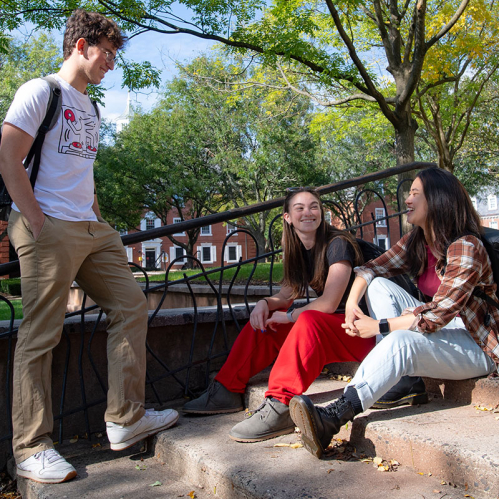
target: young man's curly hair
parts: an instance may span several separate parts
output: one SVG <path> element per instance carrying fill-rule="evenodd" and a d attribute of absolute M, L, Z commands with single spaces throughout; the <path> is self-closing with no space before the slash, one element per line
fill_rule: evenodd
<path fill-rule="evenodd" d="M 98 45 L 103 37 L 107 39 L 114 47 L 117 50 L 123 47 L 126 42 L 127 38 L 122 34 L 120 29 L 116 23 L 99 13 L 93 12 L 88 12 L 82 9 L 76 9 L 66 22 L 66 29 L 64 34 L 63 49 L 64 60 L 68 59 L 71 55 L 78 39 L 84 38 L 90 46 Z"/>

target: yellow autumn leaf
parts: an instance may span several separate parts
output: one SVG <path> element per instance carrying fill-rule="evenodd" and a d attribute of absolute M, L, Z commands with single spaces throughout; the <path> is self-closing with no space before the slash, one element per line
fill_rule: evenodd
<path fill-rule="evenodd" d="M 377 465 L 380 465 L 382 463 L 383 459 L 380 457 L 376 457 L 373 459 L 373 463 Z"/>
<path fill-rule="evenodd" d="M 291 445 L 289 446 L 294 449 L 301 448 L 304 446 L 300 443 L 297 442 Z"/>
<path fill-rule="evenodd" d="M 275 446 L 273 447 L 290 447 L 290 444 L 286 443 L 278 443 L 273 445 Z"/>
<path fill-rule="evenodd" d="M 194 491 L 191 491 L 188 495 L 191 499 L 195 499 L 196 497 L 196 495 Z"/>

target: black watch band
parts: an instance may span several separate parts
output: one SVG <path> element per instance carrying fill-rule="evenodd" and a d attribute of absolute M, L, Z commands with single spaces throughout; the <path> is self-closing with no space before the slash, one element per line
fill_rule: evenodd
<path fill-rule="evenodd" d="M 390 332 L 390 328 L 387 319 L 381 319 L 379 322 L 379 330 L 380 334 L 384 337 L 388 335 Z"/>

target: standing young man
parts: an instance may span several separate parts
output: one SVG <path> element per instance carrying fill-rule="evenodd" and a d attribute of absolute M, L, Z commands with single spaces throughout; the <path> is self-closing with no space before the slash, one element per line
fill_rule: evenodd
<path fill-rule="evenodd" d="M 108 328 L 108 398 L 105 416 L 107 432 L 113 450 L 125 449 L 140 440 L 174 424 L 178 418 L 176 411 L 144 411 L 146 362 L 147 304 L 143 293 L 130 272 L 119 234 L 101 218 L 94 188 L 93 163 L 96 155 L 100 120 L 86 90 L 88 84 L 99 84 L 109 69 L 113 70 L 117 50 L 123 46 L 125 40 L 116 24 L 99 14 L 78 9 L 67 21 L 64 39 L 64 62 L 56 78 L 62 89 L 62 110 L 56 126 L 47 133 L 43 146 L 39 171 L 33 192 L 23 162 L 46 112 L 50 89 L 48 83 L 40 79 L 32 80 L 20 87 L 5 119 L 0 150 L 0 171 L 14 203 L 8 226 L 9 237 L 19 257 L 21 268 L 24 319 L 19 329 L 14 362 L 13 391 L 13 447 L 18 475 L 45 483 L 60 483 L 76 476 L 76 471 L 54 448 L 50 436 L 53 430 L 51 390 L 52 349 L 59 343 L 71 284 L 75 279 L 85 292 L 106 312 Z"/>

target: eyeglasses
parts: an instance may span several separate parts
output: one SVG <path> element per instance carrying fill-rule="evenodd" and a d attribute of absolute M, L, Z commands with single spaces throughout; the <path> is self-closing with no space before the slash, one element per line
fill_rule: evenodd
<path fill-rule="evenodd" d="M 109 63 L 115 63 L 116 61 L 116 55 L 109 51 L 101 47 L 98 48 L 105 54 L 106 60 Z"/>
<path fill-rule="evenodd" d="M 299 187 L 292 187 L 286 188 L 286 191 L 289 195 L 290 193 L 303 192 L 310 192 L 317 193 L 317 188 L 309 186 L 301 186 Z"/>

